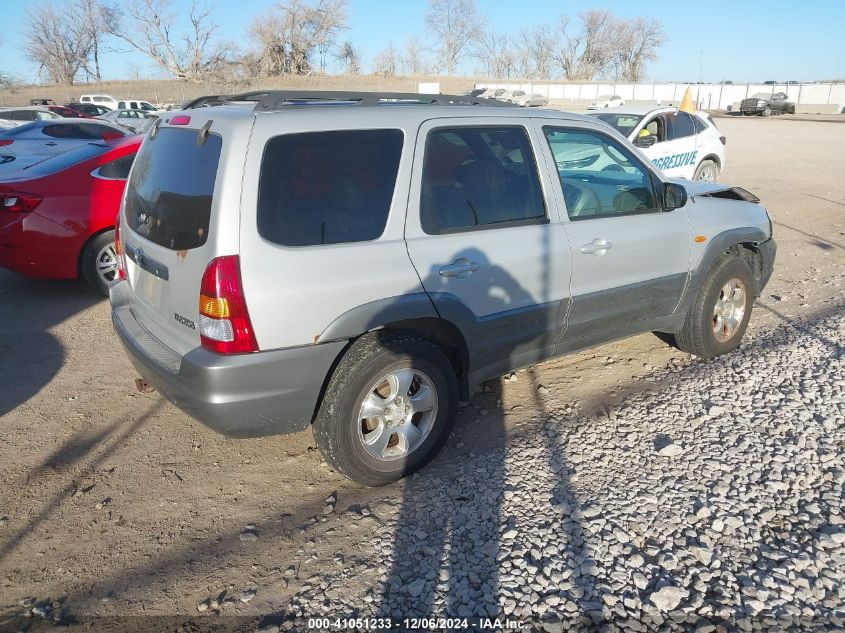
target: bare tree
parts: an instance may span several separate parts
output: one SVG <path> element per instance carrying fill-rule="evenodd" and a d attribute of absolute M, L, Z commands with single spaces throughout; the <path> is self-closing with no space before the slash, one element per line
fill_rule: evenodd
<path fill-rule="evenodd" d="M 265 75 L 295 74 L 308 75 L 318 69 L 324 72 L 327 58 L 339 34 L 346 29 L 346 10 L 347 0 L 284 0 L 268 13 L 254 20 L 250 28 L 250 36 L 257 44 L 257 49 L 246 56 L 247 66 Z"/>
<path fill-rule="evenodd" d="M 656 58 L 656 51 L 665 42 L 667 38 L 659 21 L 640 17 L 628 22 L 621 23 L 619 27 L 618 38 L 620 45 L 616 54 L 618 62 L 618 74 L 624 81 L 637 82 L 643 78 L 645 65 Z"/>
<path fill-rule="evenodd" d="M 288 58 L 287 43 L 282 18 L 272 11 L 265 14 L 257 16 L 253 19 L 248 32 L 251 39 L 256 42 L 257 46 L 255 51 L 246 55 L 242 61 L 247 67 L 248 75 L 275 76 L 288 72 Z"/>
<path fill-rule="evenodd" d="M 440 63 L 448 75 L 454 74 L 457 64 L 465 57 L 474 41 L 480 37 L 483 31 L 484 21 L 477 9 L 474 0 L 429 0 L 429 7 L 425 17 L 427 26 L 438 41 Z"/>
<path fill-rule="evenodd" d="M 547 26 L 522 29 L 521 34 L 523 54 L 526 62 L 526 69 L 525 76 L 544 79 L 548 79 L 552 76 L 555 63 L 555 51 L 558 41 L 558 36 L 553 29 Z"/>
<path fill-rule="evenodd" d="M 494 77 L 509 77 L 514 69 L 515 55 L 511 47 L 511 38 L 506 32 L 489 29 L 482 31 L 477 41 L 476 56 L 486 66 L 486 75 Z"/>
<path fill-rule="evenodd" d="M 49 4 L 40 6 L 28 12 L 24 28 L 25 34 L 24 50 L 29 58 L 38 64 L 39 69 L 46 72 L 52 82 L 71 85 L 85 64 L 91 49 L 91 37 L 83 17 L 79 14 L 76 7 L 72 5 L 61 11 Z"/>
<path fill-rule="evenodd" d="M 14 83 L 12 76 L 7 73 L 0 71 L 0 86 L 8 86 Z M 0 46 L 1 48 L 4 40 L 0 37 Z"/>
<path fill-rule="evenodd" d="M 179 37 L 176 16 L 169 10 L 173 0 L 133 0 L 124 12 L 116 16 L 114 22 L 110 27 L 110 33 L 128 43 L 131 47 L 150 58 L 165 71 L 180 79 L 199 81 L 225 68 L 229 63 L 231 55 L 230 47 L 219 42 L 216 36 L 218 27 L 211 20 L 212 9 L 201 7 L 193 0 L 189 9 L 183 35 Z"/>
<path fill-rule="evenodd" d="M 607 71 L 614 59 L 618 44 L 615 39 L 618 28 L 618 22 L 610 12 L 592 10 L 579 14 L 580 24 L 576 27 L 568 16 L 561 16 L 559 28 L 559 45 L 555 54 L 555 59 L 568 79 L 591 80 Z"/>
<path fill-rule="evenodd" d="M 403 72 L 412 75 L 418 75 L 424 73 L 423 64 L 423 48 L 421 43 L 417 37 L 410 37 L 406 40 L 400 61 Z"/>
<path fill-rule="evenodd" d="M 83 65 L 83 69 L 98 82 L 102 80 L 100 64 L 100 53 L 102 46 L 102 41 L 106 35 L 114 30 L 118 21 L 118 13 L 116 8 L 108 5 L 100 0 L 78 0 L 76 8 L 83 29 L 90 44 L 88 54 Z"/>
<path fill-rule="evenodd" d="M 375 74 L 387 77 L 394 77 L 397 73 L 397 55 L 393 44 L 391 43 L 386 48 L 376 55 L 373 61 L 373 71 Z"/>
<path fill-rule="evenodd" d="M 355 75 L 360 74 L 360 54 L 357 48 L 349 41 L 345 41 L 339 48 L 335 56 L 342 66 L 345 73 Z"/>

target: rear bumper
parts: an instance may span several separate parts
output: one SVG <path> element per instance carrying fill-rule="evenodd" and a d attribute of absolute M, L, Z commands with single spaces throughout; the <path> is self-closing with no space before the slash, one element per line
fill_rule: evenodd
<path fill-rule="evenodd" d="M 227 436 L 242 438 L 291 433 L 307 428 L 312 421 L 323 385 L 333 364 L 345 345 L 344 341 L 231 356 L 217 354 L 199 347 L 181 357 L 164 346 L 135 319 L 125 299 L 126 281 L 113 286 L 111 294 L 113 324 L 133 365 L 143 378 L 168 400 L 206 426 Z"/>

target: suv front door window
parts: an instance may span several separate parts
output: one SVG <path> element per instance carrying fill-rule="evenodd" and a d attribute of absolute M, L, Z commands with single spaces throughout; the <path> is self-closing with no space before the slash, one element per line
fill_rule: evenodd
<path fill-rule="evenodd" d="M 558 174 L 569 220 L 566 230 L 572 242 L 572 306 L 565 336 L 568 341 L 621 329 L 645 319 L 671 315 L 681 297 L 689 267 L 690 231 L 685 209 L 664 212 L 660 204 L 661 182 L 622 144 L 601 132 L 589 128 L 544 126 L 543 131 Z"/>

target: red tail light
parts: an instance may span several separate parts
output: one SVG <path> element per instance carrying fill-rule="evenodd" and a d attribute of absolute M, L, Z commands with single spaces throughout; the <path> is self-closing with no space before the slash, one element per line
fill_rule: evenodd
<path fill-rule="evenodd" d="M 199 302 L 201 345 L 207 349 L 222 354 L 248 353 L 258 351 L 258 347 L 247 309 L 240 272 L 238 255 L 217 257 L 209 263 L 202 278 Z"/>
<path fill-rule="evenodd" d="M 5 146 L 11 145 L 14 141 L 15 140 L 9 139 L 0 139 L 0 147 Z"/>
<path fill-rule="evenodd" d="M 178 115 L 173 117 L 168 122 L 172 125 L 188 125 L 191 120 L 191 116 L 182 115 Z"/>
<path fill-rule="evenodd" d="M 0 211 L 24 213 L 31 212 L 42 202 L 43 198 L 38 195 L 25 193 L 13 192 L 11 193 L 0 193 Z"/>
<path fill-rule="evenodd" d="M 126 279 L 126 275 L 125 262 L 120 234 L 120 212 L 118 212 L 115 222 L 115 251 L 117 258 L 119 279 L 123 280 Z"/>

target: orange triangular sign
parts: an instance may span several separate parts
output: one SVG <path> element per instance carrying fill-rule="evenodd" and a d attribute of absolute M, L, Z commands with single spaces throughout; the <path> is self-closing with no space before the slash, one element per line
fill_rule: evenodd
<path fill-rule="evenodd" d="M 678 110 L 694 114 L 695 112 L 695 105 L 692 99 L 690 88 L 688 85 L 686 91 Z"/>

